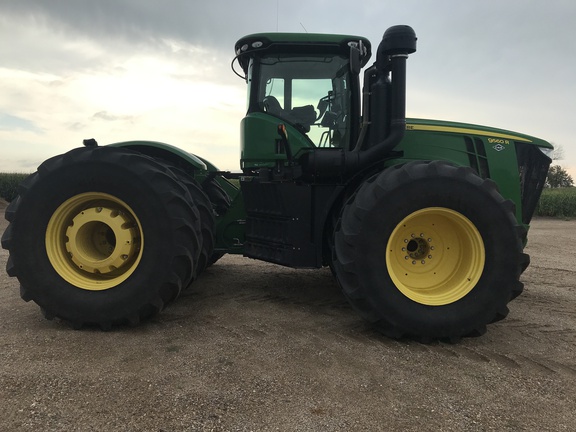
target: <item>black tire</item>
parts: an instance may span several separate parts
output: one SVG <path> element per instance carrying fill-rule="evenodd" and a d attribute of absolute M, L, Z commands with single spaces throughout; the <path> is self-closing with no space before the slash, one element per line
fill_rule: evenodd
<path fill-rule="evenodd" d="M 229 196 L 219 184 L 215 178 L 208 178 L 202 185 L 203 190 L 208 196 L 212 204 L 214 213 L 219 216 L 223 215 L 227 212 L 231 205 L 231 201 Z M 218 251 L 214 251 L 208 259 L 206 267 L 210 267 L 225 255 L 225 252 Z"/>
<path fill-rule="evenodd" d="M 86 324 L 97 325 L 104 329 L 123 323 L 136 324 L 158 312 L 175 299 L 192 278 L 199 254 L 200 216 L 187 189 L 165 166 L 146 156 L 128 150 L 110 147 L 79 148 L 46 161 L 21 185 L 19 197 L 6 209 L 6 218 L 11 222 L 2 239 L 2 246 L 11 252 L 7 269 L 10 276 L 16 276 L 20 281 L 22 299 L 38 303 L 48 319 L 58 317 L 78 327 Z"/>
<path fill-rule="evenodd" d="M 522 273 L 527 269 L 530 264 L 530 256 L 527 254 L 523 253 L 521 259 L 521 271 Z"/>
<path fill-rule="evenodd" d="M 231 204 L 230 198 L 223 188 L 220 185 L 216 179 L 209 177 L 202 183 L 202 188 L 209 198 L 212 203 L 215 213 L 220 216 L 225 214 L 228 210 Z"/>
<path fill-rule="evenodd" d="M 200 248 L 200 253 L 195 270 L 194 280 L 201 274 L 204 269 L 210 265 L 211 258 L 214 253 L 214 246 L 215 240 L 214 236 L 215 222 L 214 212 L 211 201 L 201 188 L 198 182 L 191 176 L 181 169 L 167 164 L 170 169 L 178 178 L 182 184 L 186 186 L 199 212 L 201 225 Z"/>
<path fill-rule="evenodd" d="M 508 315 L 507 303 L 524 289 L 518 278 L 525 260 L 513 203 L 499 195 L 494 181 L 481 179 L 472 169 L 435 162 L 414 162 L 388 169 L 366 181 L 346 204 L 335 232 L 335 269 L 339 283 L 353 306 L 382 333 L 393 338 L 410 337 L 423 341 L 440 340 L 456 341 L 465 336 L 482 335 L 486 330 L 486 325 Z"/>

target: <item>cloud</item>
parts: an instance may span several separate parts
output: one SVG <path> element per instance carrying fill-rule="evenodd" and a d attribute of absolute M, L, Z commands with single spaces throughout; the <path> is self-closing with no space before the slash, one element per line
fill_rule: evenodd
<path fill-rule="evenodd" d="M 576 165 L 576 149 L 572 149 L 572 113 L 576 111 L 576 83 L 572 76 L 576 66 L 575 36 L 576 4 L 573 0 L 536 1 L 532 0 L 488 0 L 473 3 L 454 0 L 384 2 L 380 0 L 367 0 L 351 8 L 350 3 L 337 0 L 246 0 L 242 2 L 181 0 L 0 0 L 0 80 L 3 84 L 0 111 L 23 121 L 16 137 L 22 144 L 33 134 L 38 155 L 67 149 L 68 144 L 93 135 L 102 143 L 134 138 L 156 139 L 216 153 L 238 148 L 238 124 L 244 112 L 245 84 L 230 72 L 234 43 L 245 34 L 269 31 L 317 32 L 359 34 L 368 37 L 376 48 L 386 27 L 396 24 L 412 24 L 418 36 L 418 50 L 408 61 L 408 114 L 413 115 L 485 124 L 536 135 L 566 146 L 566 164 Z M 0 145 L 13 141 L 13 134 L 0 133 Z M 18 122 L 0 122 L 5 128 Z M 237 160 L 237 150 L 233 150 L 230 159 Z"/>
<path fill-rule="evenodd" d="M 134 118 L 134 116 L 128 115 L 113 115 L 106 111 L 99 111 L 92 116 L 92 118 L 97 120 L 112 121 L 132 121 Z"/>
<path fill-rule="evenodd" d="M 27 131 L 36 133 L 40 133 L 43 131 L 31 121 L 23 118 L 5 113 L 0 112 L 0 130 L 7 131 L 16 130 Z"/>
<path fill-rule="evenodd" d="M 244 3 L 216 0 L 200 4 L 196 1 L 182 0 L 172 0 L 161 2 L 154 0 L 52 0 L 48 2 L 41 0 L 28 0 L 26 1 L 3 2 L 0 8 L 6 21 L 10 17 L 15 17 L 34 27 L 46 29 L 68 36 L 81 36 L 85 38 L 98 40 L 103 44 L 123 42 L 139 48 L 146 45 L 153 47 L 164 47 L 167 40 L 179 40 L 197 43 L 203 46 L 223 48 L 232 52 L 232 43 L 229 39 L 241 36 L 237 32 L 239 27 L 261 28 L 260 23 L 269 21 L 265 16 L 275 17 L 275 7 L 271 10 L 269 0 L 254 0 Z M 268 24 L 266 30 L 270 31 L 275 30 L 275 24 Z"/>

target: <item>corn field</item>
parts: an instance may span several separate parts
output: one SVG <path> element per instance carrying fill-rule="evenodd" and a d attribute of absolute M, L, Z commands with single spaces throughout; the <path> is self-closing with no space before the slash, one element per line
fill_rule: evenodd
<path fill-rule="evenodd" d="M 20 182 L 26 178 L 29 174 L 17 173 L 0 173 L 0 198 L 4 199 L 9 202 L 15 198 L 18 193 L 17 188 Z"/>
<path fill-rule="evenodd" d="M 543 190 L 539 203 L 536 210 L 536 216 L 542 216 L 564 218 L 576 217 L 576 187 L 571 187 L 567 188 L 547 188 Z"/>

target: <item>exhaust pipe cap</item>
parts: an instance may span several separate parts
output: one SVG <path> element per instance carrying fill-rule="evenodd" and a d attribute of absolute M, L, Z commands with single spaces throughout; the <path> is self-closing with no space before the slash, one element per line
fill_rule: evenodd
<path fill-rule="evenodd" d="M 414 30 L 409 25 L 398 25 L 388 28 L 384 33 L 382 41 L 378 48 L 378 54 L 381 54 L 385 56 L 402 55 L 406 55 L 414 53 L 416 50 L 416 46 L 417 38 Z"/>

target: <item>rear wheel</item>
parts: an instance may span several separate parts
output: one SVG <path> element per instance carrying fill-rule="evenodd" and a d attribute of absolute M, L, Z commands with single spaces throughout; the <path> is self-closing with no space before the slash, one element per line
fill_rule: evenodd
<path fill-rule="evenodd" d="M 204 191 L 208 196 L 212 204 L 215 215 L 222 216 L 227 212 L 231 204 L 230 198 L 215 178 L 211 178 L 202 185 Z M 210 256 L 207 262 L 207 267 L 208 267 L 214 264 L 227 253 L 220 251 L 214 251 Z"/>
<path fill-rule="evenodd" d="M 200 248 L 200 253 L 195 270 L 195 278 L 201 274 L 211 263 L 211 258 L 214 253 L 214 240 L 215 218 L 212 203 L 208 197 L 194 178 L 181 169 L 168 164 L 169 168 L 178 178 L 181 183 L 186 186 L 199 212 L 201 225 Z"/>
<path fill-rule="evenodd" d="M 494 182 L 480 178 L 472 170 L 437 161 L 433 162 L 415 162 L 389 169 L 367 181 L 347 203 L 335 231 L 335 260 L 333 264 L 340 284 L 353 306 L 380 331 L 392 337 L 410 336 L 422 340 L 441 339 L 456 340 L 463 336 L 483 334 L 488 323 L 501 319 L 508 314 L 507 303 L 523 290 L 519 278 L 524 257 L 512 202 L 505 200 L 497 191 Z"/>
<path fill-rule="evenodd" d="M 46 231 L 46 253 L 53 268 L 60 277 L 69 283 L 87 290 L 99 291 L 111 288 L 123 282 L 136 271 L 142 257 L 142 248 L 144 244 L 142 225 L 132 209 L 125 203 L 116 197 L 105 193 L 91 192 L 76 195 L 66 200 L 55 210 L 50 219 Z"/>
<path fill-rule="evenodd" d="M 76 149 L 46 161 L 21 186 L 19 197 L 11 203 L 6 212 L 7 219 L 11 222 L 2 240 L 2 245 L 10 251 L 8 273 L 20 279 L 22 299 L 36 301 L 48 318 L 59 317 L 77 326 L 95 324 L 105 328 L 128 321 L 133 324 L 158 312 L 179 295 L 181 289 L 191 281 L 200 255 L 200 215 L 187 189 L 167 167 L 146 156 L 119 148 L 98 147 Z"/>

